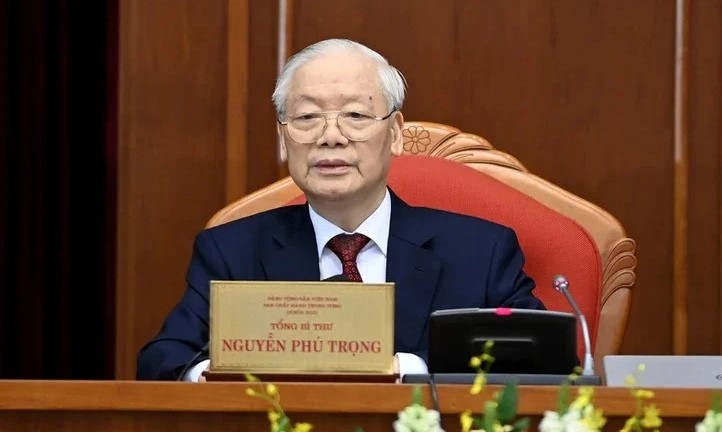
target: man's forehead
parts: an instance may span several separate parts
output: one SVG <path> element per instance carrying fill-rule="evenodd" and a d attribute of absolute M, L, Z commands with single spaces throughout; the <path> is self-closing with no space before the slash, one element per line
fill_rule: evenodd
<path fill-rule="evenodd" d="M 301 66 L 295 73 L 291 83 L 288 102 L 293 103 L 305 102 L 318 103 L 328 102 L 330 98 L 339 103 L 362 102 L 373 105 L 376 99 L 384 99 L 380 89 L 377 66 L 374 61 L 363 56 L 344 53 L 332 53 L 312 60 Z"/>
<path fill-rule="evenodd" d="M 299 69 L 321 65 L 324 67 L 328 67 L 335 64 L 342 68 L 349 67 L 373 66 L 377 63 L 373 59 L 356 50 L 338 49 L 318 54 L 313 57 L 308 59 Z"/>
<path fill-rule="evenodd" d="M 378 65 L 372 60 L 358 53 L 341 51 L 321 55 L 308 61 L 299 67 L 293 76 L 292 83 L 299 85 L 305 85 L 343 83 L 356 82 L 360 84 L 377 85 L 378 81 Z"/>

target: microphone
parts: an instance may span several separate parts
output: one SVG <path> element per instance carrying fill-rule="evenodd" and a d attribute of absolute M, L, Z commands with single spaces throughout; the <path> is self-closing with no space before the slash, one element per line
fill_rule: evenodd
<path fill-rule="evenodd" d="M 198 358 L 202 355 L 208 355 L 209 349 L 209 342 L 206 343 L 185 365 L 177 377 L 177 381 L 182 381 L 184 377 L 191 367 L 195 365 Z M 338 274 L 322 280 L 322 281 L 327 282 L 349 282 L 350 280 L 347 275 L 343 274 Z"/>
<path fill-rule="evenodd" d="M 569 290 L 569 283 L 567 279 L 564 275 L 559 274 L 554 277 L 553 282 L 553 287 L 558 291 L 562 292 L 571 306 L 581 325 L 585 347 L 585 354 L 583 371 L 582 375 L 587 376 L 594 376 L 594 365 L 591 346 L 589 329 L 585 317 L 575 301 Z"/>

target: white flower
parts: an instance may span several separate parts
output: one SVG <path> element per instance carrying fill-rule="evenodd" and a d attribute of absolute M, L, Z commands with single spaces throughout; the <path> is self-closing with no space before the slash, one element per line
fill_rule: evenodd
<path fill-rule="evenodd" d="M 546 411 L 539 425 L 539 432 L 598 432 L 583 420 L 590 415 L 593 409 L 590 405 L 580 409 L 570 409 L 567 413 L 560 417 L 558 413 L 553 411 Z"/>
<path fill-rule="evenodd" d="M 695 425 L 696 432 L 722 432 L 722 413 L 716 413 L 712 410 L 708 410 L 705 415 L 704 419 L 700 422 Z"/>
<path fill-rule="evenodd" d="M 539 425 L 539 432 L 564 432 L 564 426 L 557 412 L 551 411 L 545 411 L 544 416 Z"/>
<path fill-rule="evenodd" d="M 444 432 L 440 425 L 440 416 L 438 412 L 434 410 L 430 410 L 420 405 L 412 405 L 407 407 L 398 414 L 398 418 L 393 424 L 394 432 Z"/>

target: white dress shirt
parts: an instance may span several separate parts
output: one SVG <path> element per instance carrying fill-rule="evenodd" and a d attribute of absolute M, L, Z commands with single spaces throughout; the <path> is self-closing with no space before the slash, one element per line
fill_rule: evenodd
<path fill-rule="evenodd" d="M 359 253 L 357 259 L 357 265 L 363 281 L 367 283 L 386 283 L 387 250 L 389 234 L 391 211 L 391 203 L 390 194 L 387 188 L 385 196 L 380 206 L 352 233 L 346 232 L 321 216 L 309 205 L 310 218 L 315 232 L 319 261 L 320 278 L 325 279 L 342 273 L 342 264 L 339 258 L 326 246 L 329 240 L 335 236 L 344 233 L 349 234 L 360 233 L 371 239 Z M 411 353 L 396 353 L 399 365 L 400 376 L 411 373 L 427 373 L 428 369 L 423 359 Z M 209 363 L 209 360 L 205 360 L 192 368 L 186 375 L 185 380 L 196 382 Z"/>

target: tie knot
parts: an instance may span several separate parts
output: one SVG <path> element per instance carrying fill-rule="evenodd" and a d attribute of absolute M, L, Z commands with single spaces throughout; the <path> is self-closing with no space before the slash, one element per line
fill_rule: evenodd
<path fill-rule="evenodd" d="M 343 263 L 351 262 L 355 262 L 358 254 L 370 240 L 366 235 L 356 233 L 358 234 L 339 234 L 329 240 L 328 245 L 329 249 L 336 254 Z"/>

